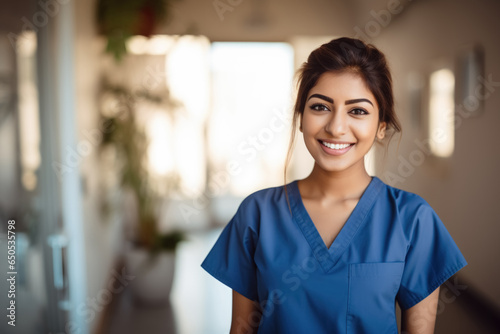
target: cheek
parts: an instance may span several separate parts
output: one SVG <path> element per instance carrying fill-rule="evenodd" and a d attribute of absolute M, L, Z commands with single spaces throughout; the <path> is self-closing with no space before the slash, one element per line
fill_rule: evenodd
<path fill-rule="evenodd" d="M 304 135 L 311 135 L 315 134 L 320 126 L 321 126 L 316 118 L 312 117 L 308 117 L 307 115 L 304 115 L 302 122 L 302 130 Z"/>
<path fill-rule="evenodd" d="M 352 128 L 353 134 L 354 133 L 358 140 L 368 141 L 371 143 L 374 139 L 377 133 L 378 127 L 377 129 L 377 124 L 367 123 L 363 123 L 365 124 L 359 124 L 356 126 Z"/>

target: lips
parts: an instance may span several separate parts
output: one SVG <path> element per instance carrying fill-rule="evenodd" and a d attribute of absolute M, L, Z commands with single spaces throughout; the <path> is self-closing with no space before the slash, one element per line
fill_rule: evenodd
<path fill-rule="evenodd" d="M 329 142 L 321 140 L 319 140 L 320 143 L 322 148 L 327 154 L 334 155 L 341 155 L 345 153 L 350 150 L 350 149 L 354 144 L 355 143 L 339 142 Z"/>

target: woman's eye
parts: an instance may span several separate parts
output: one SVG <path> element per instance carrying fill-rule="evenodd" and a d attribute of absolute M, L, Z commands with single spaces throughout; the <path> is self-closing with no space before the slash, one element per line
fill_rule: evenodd
<path fill-rule="evenodd" d="M 314 104 L 310 106 L 310 110 L 311 109 L 315 111 L 329 111 L 328 107 L 322 104 Z"/>
<path fill-rule="evenodd" d="M 369 113 L 366 110 L 358 108 L 354 109 L 353 109 L 349 112 L 355 115 L 366 115 Z"/>

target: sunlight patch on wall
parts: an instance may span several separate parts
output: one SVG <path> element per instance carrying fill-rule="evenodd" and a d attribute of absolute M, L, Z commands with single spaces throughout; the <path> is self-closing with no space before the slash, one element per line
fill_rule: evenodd
<path fill-rule="evenodd" d="M 442 157 L 450 157 L 454 150 L 454 92 L 455 80 L 453 72 L 448 69 L 441 69 L 432 73 L 430 79 L 429 122 L 430 150 L 435 156 Z"/>
<path fill-rule="evenodd" d="M 17 48 L 18 78 L 18 89 L 19 95 L 18 105 L 19 115 L 21 163 L 22 175 L 21 180 L 23 185 L 27 190 L 31 191 L 36 188 L 38 181 L 36 172 L 40 165 L 41 160 L 39 147 L 40 143 L 38 96 L 36 77 L 36 53 L 37 45 L 36 34 L 33 32 L 23 32 Z"/>

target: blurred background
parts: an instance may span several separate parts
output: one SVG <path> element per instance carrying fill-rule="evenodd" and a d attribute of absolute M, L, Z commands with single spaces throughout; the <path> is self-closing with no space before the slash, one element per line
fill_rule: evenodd
<path fill-rule="evenodd" d="M 283 184 L 283 169 L 290 133 L 295 71 L 314 48 L 338 36 L 356 37 L 375 44 L 386 54 L 393 72 L 397 111 L 403 125 L 403 135 L 392 140 L 388 149 L 376 145 L 366 159 L 369 171 L 391 185 L 420 194 L 434 207 L 470 264 L 442 286 L 435 333 L 500 333 L 499 241 L 500 155 L 496 145 L 500 144 L 500 2 L 493 0 L 377 0 L 373 1 L 197 0 L 0 0 L 0 234 L 0 299 L 3 309 L 0 333 L 149 333 L 210 334 L 229 333 L 231 291 L 202 270 L 200 264 L 244 197 L 255 190 Z M 287 180 L 306 177 L 313 164 L 299 136 Z"/>

